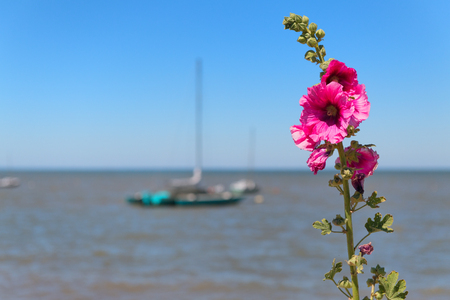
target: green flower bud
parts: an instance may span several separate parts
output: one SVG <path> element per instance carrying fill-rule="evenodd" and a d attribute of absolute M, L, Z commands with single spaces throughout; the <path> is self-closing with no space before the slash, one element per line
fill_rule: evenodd
<path fill-rule="evenodd" d="M 336 226 L 341 226 L 345 225 L 346 221 L 344 218 L 342 218 L 339 214 L 335 216 L 337 217 L 336 218 L 332 220 L 332 223 Z"/>
<path fill-rule="evenodd" d="M 300 15 L 295 15 L 293 18 L 296 23 L 301 23 L 302 21 L 302 17 L 298 16 Z"/>
<path fill-rule="evenodd" d="M 383 299 L 384 295 L 384 294 L 379 292 L 375 292 L 375 294 L 374 295 L 377 300 L 379 300 Z"/>
<path fill-rule="evenodd" d="M 304 23 L 297 23 L 301 31 L 305 31 L 307 27 L 306 26 Z"/>
<path fill-rule="evenodd" d="M 316 36 L 321 39 L 325 36 L 325 34 L 324 30 L 320 29 L 316 31 Z"/>
<path fill-rule="evenodd" d="M 313 38 L 309 38 L 307 41 L 307 45 L 314 48 L 315 47 L 318 45 L 316 39 L 312 37 Z"/>
<path fill-rule="evenodd" d="M 352 288 L 352 284 L 347 277 L 346 278 L 344 275 L 343 280 L 339 281 L 338 284 L 339 287 L 347 289 Z"/>
<path fill-rule="evenodd" d="M 309 18 L 305 16 L 303 16 L 302 19 L 302 23 L 306 24 L 307 26 L 309 22 Z"/>
<path fill-rule="evenodd" d="M 336 170 L 341 170 L 342 166 L 340 163 L 336 163 L 334 167 L 335 167 Z"/>
<path fill-rule="evenodd" d="M 304 33 L 303 35 L 307 40 L 312 37 L 311 36 L 309 33 L 308 33 Z"/>
<path fill-rule="evenodd" d="M 375 282 L 373 278 L 369 278 L 366 282 L 368 287 L 372 287 L 370 286 L 375 285 Z"/>
<path fill-rule="evenodd" d="M 312 22 L 309 26 L 309 30 L 310 30 L 312 34 L 316 32 L 317 28 L 317 24 L 313 23 Z"/>
<path fill-rule="evenodd" d="M 354 172 L 353 171 L 353 170 L 347 167 L 346 167 L 341 170 L 341 175 L 344 180 L 350 180 L 352 177 Z"/>
<path fill-rule="evenodd" d="M 337 187 L 343 183 L 341 178 L 339 174 L 335 174 L 333 179 L 329 181 L 329 186 L 332 187 Z"/>
<path fill-rule="evenodd" d="M 299 36 L 299 39 L 298 37 L 297 41 L 302 44 L 306 44 L 307 40 L 304 36 Z"/>

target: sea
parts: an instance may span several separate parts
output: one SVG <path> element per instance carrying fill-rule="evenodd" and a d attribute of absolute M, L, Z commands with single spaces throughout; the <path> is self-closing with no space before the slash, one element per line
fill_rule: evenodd
<path fill-rule="evenodd" d="M 334 173 L 322 172 L 317 175 L 304 171 L 262 171 L 251 173 L 252 178 L 261 188 L 257 194 L 249 195 L 238 204 L 227 206 L 199 207 L 144 207 L 128 204 L 125 198 L 141 190 L 156 191 L 165 187 L 170 179 L 188 177 L 190 172 L 158 171 L 17 171 L 6 175 L 19 177 L 22 183 L 18 188 L 0 189 L 0 299 L 5 300 L 78 300 L 82 299 L 113 300 L 149 299 L 162 300 L 251 300 L 346 299 L 330 280 L 323 281 L 324 275 L 330 270 L 333 259 L 344 263 L 343 271 L 335 276 L 337 281 L 348 275 L 345 235 L 338 232 L 325 236 L 312 227 L 313 222 L 326 218 L 330 221 L 338 214 L 344 215 L 343 201 L 337 190 L 327 185 Z M 371 277 L 370 268 L 380 264 L 388 273 L 394 270 L 400 274 L 398 279 L 406 279 L 409 300 L 441 300 L 450 298 L 450 172 L 446 171 L 377 171 L 365 181 L 366 195 L 376 191 L 387 199 L 378 209 L 364 208 L 354 214 L 355 242 L 366 235 L 365 221 L 377 213 L 394 215 L 393 233 L 377 232 L 363 242 L 372 242 L 374 253 L 365 256 L 368 262 L 359 278 L 362 297 L 371 293 L 365 282 Z M 203 175 L 205 186 L 226 185 L 248 176 L 246 172 L 222 171 L 205 171 Z"/>

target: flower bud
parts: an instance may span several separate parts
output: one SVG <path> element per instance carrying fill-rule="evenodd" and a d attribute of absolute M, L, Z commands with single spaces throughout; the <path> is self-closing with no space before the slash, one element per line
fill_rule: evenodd
<path fill-rule="evenodd" d="M 340 163 L 336 163 L 334 167 L 336 170 L 341 170 L 342 166 Z"/>
<path fill-rule="evenodd" d="M 302 23 L 306 24 L 307 26 L 309 22 L 309 18 L 305 16 L 303 16 L 302 19 Z"/>
<path fill-rule="evenodd" d="M 295 32 L 299 32 L 301 31 L 300 27 L 298 23 L 293 23 L 290 28 L 292 30 L 297 31 Z"/>
<path fill-rule="evenodd" d="M 353 140 L 352 142 L 351 140 L 351 146 L 353 149 L 357 149 L 359 146 L 359 145 L 358 141 Z"/>
<path fill-rule="evenodd" d="M 342 218 L 339 214 L 335 216 L 337 217 L 336 218 L 332 220 L 333 225 L 337 226 L 341 226 L 345 225 L 346 221 L 344 218 Z"/>
<path fill-rule="evenodd" d="M 308 33 L 304 33 L 303 35 L 307 40 L 312 37 L 311 36 L 309 33 Z"/>
<path fill-rule="evenodd" d="M 367 243 L 369 244 L 365 244 L 358 247 L 359 251 L 360 249 L 361 255 L 362 256 L 366 255 L 364 254 L 370 255 L 373 251 L 373 245 L 372 247 L 371 242 Z"/>
<path fill-rule="evenodd" d="M 374 295 L 377 300 L 380 300 L 384 298 L 384 294 L 379 292 L 375 292 L 375 294 Z"/>
<path fill-rule="evenodd" d="M 298 42 L 302 44 L 306 44 L 307 40 L 304 36 L 301 35 L 297 40 Z"/>
<path fill-rule="evenodd" d="M 316 31 L 316 36 L 321 39 L 325 36 L 325 34 L 324 30 L 320 29 Z"/>
<path fill-rule="evenodd" d="M 315 47 L 318 45 L 316 39 L 312 37 L 307 40 L 307 45 L 314 48 Z"/>
<path fill-rule="evenodd" d="M 352 178 L 354 172 L 353 171 L 353 170 L 347 167 L 346 167 L 341 170 L 341 175 L 344 180 L 348 180 Z"/>
<path fill-rule="evenodd" d="M 313 23 L 312 23 L 309 25 L 309 29 L 313 35 L 316 31 L 317 29 L 317 24 Z"/>
<path fill-rule="evenodd" d="M 338 285 L 339 287 L 347 289 L 352 288 L 352 284 L 348 278 L 344 276 L 343 279 L 338 282 Z"/>
<path fill-rule="evenodd" d="M 301 31 L 305 31 L 307 27 L 306 26 L 305 24 L 301 23 L 297 23 L 299 27 L 299 28 Z"/>
<path fill-rule="evenodd" d="M 298 15 L 294 15 L 293 20 L 297 23 L 301 23 L 302 21 L 302 17 L 301 17 Z"/>

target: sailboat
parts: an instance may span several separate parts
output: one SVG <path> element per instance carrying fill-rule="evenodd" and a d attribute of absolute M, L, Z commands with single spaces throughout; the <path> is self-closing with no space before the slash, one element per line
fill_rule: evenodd
<path fill-rule="evenodd" d="M 253 128 L 250 133 L 249 153 L 248 158 L 249 164 L 246 178 L 237 181 L 230 184 L 230 190 L 237 193 L 248 194 L 259 192 L 259 188 L 256 184 L 251 178 L 253 173 L 254 166 L 255 138 L 255 131 Z"/>
<path fill-rule="evenodd" d="M 195 115 L 196 125 L 196 151 L 195 166 L 192 177 L 172 180 L 169 189 L 154 193 L 146 192 L 139 192 L 132 196 L 127 198 L 127 201 L 132 204 L 137 204 L 149 206 L 174 205 L 186 206 L 199 205 L 223 205 L 236 203 L 243 199 L 243 194 L 229 191 L 223 191 L 222 187 L 218 186 L 211 188 L 205 188 L 201 186 L 202 174 L 202 83 L 202 65 L 201 60 L 197 60 L 196 65 L 196 111 Z"/>
<path fill-rule="evenodd" d="M 10 176 L 8 176 L 0 178 L 0 188 L 14 188 L 19 186 L 20 185 L 20 181 L 19 178 Z M 10 163 L 8 158 L 8 160 L 8 166 Z M 8 168 L 9 170 L 9 167 Z"/>
<path fill-rule="evenodd" d="M 12 188 L 17 187 L 20 185 L 20 181 L 19 178 L 15 177 L 2 177 L 4 178 L 0 178 L 0 188 Z"/>

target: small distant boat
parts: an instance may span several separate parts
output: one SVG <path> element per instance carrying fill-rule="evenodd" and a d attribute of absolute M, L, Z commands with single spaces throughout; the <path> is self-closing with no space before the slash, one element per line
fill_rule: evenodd
<path fill-rule="evenodd" d="M 230 185 L 230 190 L 234 192 L 239 193 L 246 194 L 255 193 L 259 191 L 259 188 L 253 180 L 249 179 L 242 179 L 240 180 L 235 182 Z"/>
<path fill-rule="evenodd" d="M 4 178 L 0 178 L 0 188 L 12 188 L 17 187 L 20 185 L 20 181 L 19 178 L 15 177 L 2 177 Z"/>
<path fill-rule="evenodd" d="M 137 193 L 133 196 L 128 198 L 127 201 L 132 204 L 137 204 L 147 206 L 190 206 L 213 205 L 226 205 L 238 203 L 243 197 L 230 192 L 212 193 L 182 193 L 172 194 L 166 190 L 154 193 L 146 192 Z"/>

